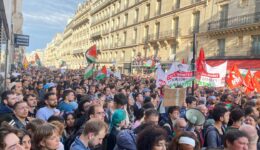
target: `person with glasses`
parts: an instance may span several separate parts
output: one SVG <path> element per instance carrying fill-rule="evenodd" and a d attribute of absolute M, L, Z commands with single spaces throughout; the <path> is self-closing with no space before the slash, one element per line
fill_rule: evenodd
<path fill-rule="evenodd" d="M 102 106 L 98 104 L 94 104 L 90 106 L 88 112 L 88 119 L 98 119 L 104 121 L 105 117 L 105 112 Z"/>

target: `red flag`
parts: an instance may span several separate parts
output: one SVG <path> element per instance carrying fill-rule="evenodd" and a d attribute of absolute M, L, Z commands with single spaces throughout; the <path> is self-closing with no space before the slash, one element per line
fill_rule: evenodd
<path fill-rule="evenodd" d="M 183 57 L 182 62 L 182 64 L 185 64 L 185 61 Z"/>
<path fill-rule="evenodd" d="M 206 73 L 207 72 L 206 69 L 206 64 L 204 50 L 202 47 L 200 50 L 199 57 L 197 58 L 196 65 L 196 72 L 197 70 L 196 74 L 196 78 L 199 79 L 200 79 L 202 73 Z"/>
<path fill-rule="evenodd" d="M 255 88 L 258 93 L 260 93 L 260 71 L 257 71 L 254 75 L 253 79 L 253 83 Z"/>
<path fill-rule="evenodd" d="M 243 84 L 243 80 L 242 76 L 239 71 L 236 65 L 234 65 L 230 71 L 230 72 L 227 78 L 227 82 L 228 86 L 232 89 L 236 88 L 242 85 Z"/>
<path fill-rule="evenodd" d="M 197 72 L 201 72 L 199 73 L 203 72 L 206 72 L 206 69 L 205 62 L 206 64 L 205 59 L 204 49 L 202 47 L 200 50 L 199 56 L 197 60 L 196 65 Z"/>
<path fill-rule="evenodd" d="M 253 91 L 254 91 L 254 87 L 252 77 L 250 70 L 249 69 L 244 79 L 244 85 L 246 88 L 245 93 L 247 93 L 247 94 Z"/>
<path fill-rule="evenodd" d="M 107 73 L 107 71 L 106 66 L 103 66 L 101 70 L 102 73 L 106 75 Z"/>

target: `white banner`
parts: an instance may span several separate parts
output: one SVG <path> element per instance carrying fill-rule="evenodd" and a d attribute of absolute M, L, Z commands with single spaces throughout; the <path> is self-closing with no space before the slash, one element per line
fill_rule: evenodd
<path fill-rule="evenodd" d="M 225 80 L 227 68 L 227 61 L 217 66 L 213 67 L 207 64 L 206 63 L 206 67 L 207 73 L 202 73 L 201 77 L 200 78 L 199 85 L 202 86 L 219 87 L 224 87 L 225 85 Z"/>
<path fill-rule="evenodd" d="M 190 65 L 178 63 L 173 63 L 169 71 L 167 72 L 166 77 L 167 85 L 168 85 L 172 88 L 174 88 L 178 86 L 186 87 L 191 86 L 192 82 L 191 82 L 194 78 L 192 76 L 192 72 L 188 70 L 190 70 Z"/>
<path fill-rule="evenodd" d="M 156 72 L 156 87 L 158 88 L 164 85 L 166 85 L 166 77 L 165 73 L 162 69 L 161 66 L 158 66 Z"/>

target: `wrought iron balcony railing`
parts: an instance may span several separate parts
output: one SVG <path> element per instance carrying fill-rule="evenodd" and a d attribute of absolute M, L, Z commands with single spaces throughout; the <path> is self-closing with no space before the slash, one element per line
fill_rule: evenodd
<path fill-rule="evenodd" d="M 224 29 L 229 28 L 240 27 L 238 26 L 248 25 L 256 23 L 260 23 L 260 12 L 255 13 L 251 14 L 250 14 L 239 16 L 229 18 L 225 19 L 221 19 L 217 21 L 210 22 L 208 25 L 208 31 Z"/>

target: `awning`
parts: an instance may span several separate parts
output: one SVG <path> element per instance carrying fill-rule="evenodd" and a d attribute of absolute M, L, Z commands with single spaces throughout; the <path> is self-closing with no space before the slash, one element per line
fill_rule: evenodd
<path fill-rule="evenodd" d="M 233 65 L 237 65 L 238 68 L 241 69 L 259 70 L 260 70 L 260 59 L 248 59 L 234 60 L 224 60 L 216 59 L 214 60 L 206 60 L 207 64 L 209 64 L 211 66 L 216 66 L 221 64 L 225 62 L 226 61 L 227 61 L 227 69 L 229 70 L 231 69 Z"/>

